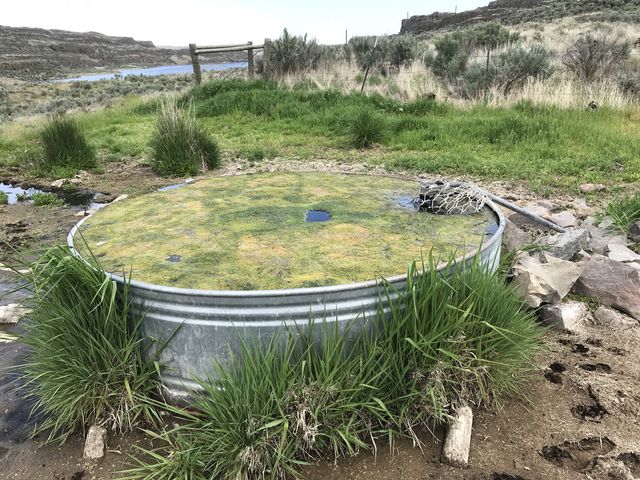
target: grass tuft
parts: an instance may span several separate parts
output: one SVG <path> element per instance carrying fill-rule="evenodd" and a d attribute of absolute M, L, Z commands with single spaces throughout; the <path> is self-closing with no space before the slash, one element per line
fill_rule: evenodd
<path fill-rule="evenodd" d="M 57 207 L 64 205 L 64 201 L 53 193 L 47 193 L 39 192 L 32 195 L 31 198 L 34 206 L 38 206 Z"/>
<path fill-rule="evenodd" d="M 44 157 L 40 158 L 35 166 L 44 173 L 51 173 L 55 168 L 62 169 L 68 173 L 73 173 L 80 169 L 96 167 L 96 158 L 95 151 L 87 141 L 83 131 L 75 119 L 63 116 L 58 116 L 48 121 L 46 125 L 39 131 L 40 142 L 44 152 Z"/>
<path fill-rule="evenodd" d="M 387 126 L 382 116 L 370 108 L 363 108 L 350 115 L 347 120 L 346 127 L 348 138 L 348 143 L 351 147 L 359 149 L 368 148 L 379 143 L 383 140 Z"/>
<path fill-rule="evenodd" d="M 34 411 L 41 420 L 35 433 L 46 433 L 48 442 L 57 441 L 62 443 L 76 430 L 99 424 L 118 432 L 130 430 L 143 419 L 154 420 L 155 416 L 153 409 L 141 401 L 158 390 L 158 367 L 143 360 L 144 346 L 139 334 L 142 316 L 134 313 L 130 315 L 130 303 L 127 297 L 128 285 L 119 292 L 115 282 L 110 279 L 95 261 L 91 265 L 76 257 L 65 247 L 57 246 L 52 248 L 31 265 L 32 273 L 23 275 L 33 293 L 32 303 L 33 313 L 23 322 L 25 329 L 22 340 L 30 349 L 24 365 L 20 366 L 21 389 L 34 403 Z"/>
<path fill-rule="evenodd" d="M 126 472 L 127 478 L 151 478 L 159 480 L 178 478 L 203 479 L 207 478 L 276 479 L 299 477 L 301 466 L 325 456 L 350 456 L 363 449 L 374 449 L 379 440 L 404 435 L 419 440 L 415 432 L 418 427 L 445 420 L 453 408 L 459 405 L 491 406 L 515 393 L 531 367 L 532 355 L 537 351 L 540 332 L 531 315 L 524 310 L 516 291 L 478 265 L 443 279 L 433 272 L 418 276 L 415 266 L 409 270 L 409 287 L 397 297 L 391 296 L 391 318 L 381 312 L 378 319 L 370 319 L 370 328 L 357 335 L 349 326 L 345 329 L 324 323 L 312 325 L 306 332 L 290 331 L 264 348 L 247 341 L 228 366 L 216 365 L 212 380 L 198 380 L 203 391 L 196 397 L 194 414 L 173 410 L 185 420 L 181 426 L 155 436 L 164 446 L 156 450 L 143 451 L 134 468 Z"/>
<path fill-rule="evenodd" d="M 629 234 L 629 228 L 632 223 L 640 220 L 640 191 L 634 195 L 630 196 L 623 196 L 616 199 L 609 204 L 606 209 L 606 213 L 613 219 L 615 225 L 626 234 Z"/>
<path fill-rule="evenodd" d="M 192 105 L 181 109 L 174 100 L 166 100 L 161 106 L 156 121 L 155 130 L 150 145 L 152 156 L 152 166 L 161 176 L 188 176 L 195 175 L 205 170 L 217 167 L 220 161 L 220 151 L 217 143 L 198 125 Z"/>
<path fill-rule="evenodd" d="M 0 205 L 4 205 L 8 204 L 8 196 L 6 193 L 2 192 L 0 192 Z"/>

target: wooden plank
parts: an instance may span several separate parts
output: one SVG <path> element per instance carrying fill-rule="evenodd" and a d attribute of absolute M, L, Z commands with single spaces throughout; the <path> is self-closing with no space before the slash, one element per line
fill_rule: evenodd
<path fill-rule="evenodd" d="M 250 48 L 246 51 L 248 52 L 247 59 L 247 69 L 249 79 L 254 77 L 254 55 L 253 48 Z M 252 46 L 253 42 L 251 41 L 247 43 Z"/>
<path fill-rule="evenodd" d="M 201 68 L 196 48 L 196 44 L 190 44 L 189 47 L 192 63 L 196 85 L 200 85 L 202 80 L 202 75 Z"/>
<path fill-rule="evenodd" d="M 206 46 L 202 45 L 197 47 L 199 49 L 214 49 L 225 48 L 234 47 L 247 46 L 253 42 L 248 42 L 246 43 L 231 44 L 217 45 L 210 45 Z"/>
<path fill-rule="evenodd" d="M 270 50 L 271 44 L 270 46 L 271 41 L 269 38 L 265 38 L 264 42 L 263 57 L 263 78 L 268 79 L 270 78 L 271 73 L 270 71 L 271 67 L 269 64 L 269 58 Z"/>
<path fill-rule="evenodd" d="M 249 50 L 249 46 L 245 45 L 243 46 L 234 47 L 214 48 L 216 49 L 208 48 L 207 49 L 201 48 L 197 48 L 196 52 L 198 55 L 210 53 L 218 53 L 229 52 Z M 250 48 L 255 49 L 263 48 L 263 45 L 254 45 Z"/>

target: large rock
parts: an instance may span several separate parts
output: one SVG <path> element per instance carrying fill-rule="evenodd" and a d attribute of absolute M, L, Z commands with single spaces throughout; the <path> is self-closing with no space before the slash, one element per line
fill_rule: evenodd
<path fill-rule="evenodd" d="M 508 219 L 518 227 L 528 229 L 534 228 L 540 230 L 546 231 L 550 229 L 547 227 L 524 215 L 514 212 L 509 215 Z M 525 207 L 526 211 L 548 220 L 551 215 L 551 211 L 547 208 L 543 206 L 534 204 Z"/>
<path fill-rule="evenodd" d="M 633 241 L 637 243 L 640 243 L 640 221 L 636 221 L 631 224 L 629 228 L 629 238 Z"/>
<path fill-rule="evenodd" d="M 600 306 L 594 313 L 594 317 L 598 323 L 619 329 L 626 329 L 640 326 L 638 321 L 616 310 L 606 306 Z"/>
<path fill-rule="evenodd" d="M 508 219 L 507 218 L 503 235 L 503 241 L 506 251 L 518 251 L 525 245 L 533 243 L 534 239 L 532 234 L 521 229 Z"/>
<path fill-rule="evenodd" d="M 538 308 L 542 303 L 558 304 L 570 291 L 575 282 L 582 273 L 582 266 L 577 264 L 547 255 L 540 255 L 520 258 L 513 269 L 514 280 L 519 292 L 528 306 L 532 308 Z"/>
<path fill-rule="evenodd" d="M 12 304 L 4 305 L 0 306 L 0 324 L 17 324 L 23 317 L 31 312 L 31 310 L 27 308 L 23 307 L 19 304 L 11 303 Z"/>
<path fill-rule="evenodd" d="M 103 427 L 93 425 L 88 431 L 84 448 L 84 457 L 88 459 L 98 459 L 103 457 L 105 452 L 105 444 L 107 432 Z"/>
<path fill-rule="evenodd" d="M 569 211 L 565 210 L 554 214 L 550 216 L 550 220 L 561 227 L 566 228 L 571 227 L 575 227 L 577 223 L 575 216 Z"/>
<path fill-rule="evenodd" d="M 640 271 L 625 264 L 600 255 L 594 254 L 591 259 L 583 264 L 584 268 L 573 288 L 575 293 L 589 297 L 604 305 L 612 307 L 628 314 L 637 320 L 640 320 Z"/>
<path fill-rule="evenodd" d="M 551 255 L 564 260 L 570 260 L 575 254 L 581 250 L 589 248 L 591 236 L 587 230 L 583 229 L 570 230 L 565 233 L 559 233 L 548 235 L 540 240 L 540 245 Z"/>
<path fill-rule="evenodd" d="M 609 221 L 606 217 L 600 225 L 596 225 L 596 221 L 593 217 L 589 217 L 582 223 L 581 228 L 586 229 L 590 236 L 589 248 L 585 249 L 594 253 L 604 254 L 609 244 L 617 244 L 627 246 L 627 239 L 625 235 L 609 226 Z"/>
<path fill-rule="evenodd" d="M 617 244 L 607 244 L 606 251 L 607 257 L 613 260 L 625 263 L 634 262 L 640 262 L 640 255 L 639 255 L 627 247 L 623 245 Z"/>
<path fill-rule="evenodd" d="M 557 330 L 574 330 L 580 321 L 587 313 L 587 308 L 582 302 L 564 302 L 557 305 L 544 305 L 540 308 L 539 315 L 542 322 L 546 325 Z"/>

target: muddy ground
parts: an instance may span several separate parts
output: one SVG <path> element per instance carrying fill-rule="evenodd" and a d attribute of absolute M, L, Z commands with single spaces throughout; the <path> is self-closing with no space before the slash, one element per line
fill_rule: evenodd
<path fill-rule="evenodd" d="M 578 333 L 550 332 L 545 336 L 544 347 L 536 360 L 537 369 L 525 383 L 525 397 L 508 401 L 500 411 L 477 411 L 475 416 L 469 469 L 453 468 L 440 463 L 441 433 L 423 435 L 424 446 L 421 450 L 404 441 L 397 442 L 392 453 L 387 445 L 380 445 L 376 456 L 367 453 L 337 462 L 323 462 L 304 470 L 303 478 L 312 480 L 365 479 L 379 480 L 470 479 L 640 479 L 640 351 L 640 329 L 617 331 L 590 324 L 588 317 Z M 5 369 L 21 362 L 25 349 L 13 339 L 20 326 L 0 326 L 0 415 L 0 479 L 113 479 L 127 464 L 135 445 L 148 443 L 141 433 L 123 438 L 110 437 L 106 456 L 98 463 L 87 465 L 82 460 L 82 433 L 63 446 L 38 447 L 41 438 L 29 439 L 34 419 L 29 418 L 30 406 L 15 392 L 12 375 Z M 37 247 L 63 241 L 70 227 L 82 217 L 83 205 L 50 208 L 21 205 L 0 206 L 0 238 L 13 246 Z M 178 182 L 157 177 L 144 165 L 109 165 L 104 175 L 82 174 L 77 182 L 77 187 L 103 193 L 107 199 L 125 193 L 133 195 Z M 6 294 L 18 280 L 10 272 L 0 271 L 0 305 L 19 301 L 18 293 Z M 524 189 L 496 183 L 487 187 L 524 204 L 535 198 Z M 319 162 L 310 168 L 354 172 L 372 171 L 368 167 Z M 226 163 L 221 174 L 235 174 L 250 171 L 246 163 Z M 276 161 L 261 164 L 260 169 L 270 171 L 282 167 Z M 567 197 L 555 199 L 568 206 L 574 200 Z M 298 169 L 295 163 L 288 163 L 289 168 Z M 47 188 L 49 184 L 43 181 L 38 186 Z"/>

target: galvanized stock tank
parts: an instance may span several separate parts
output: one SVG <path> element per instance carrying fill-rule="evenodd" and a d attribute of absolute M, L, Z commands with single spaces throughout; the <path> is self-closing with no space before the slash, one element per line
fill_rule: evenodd
<path fill-rule="evenodd" d="M 137 311 L 144 312 L 142 335 L 149 338 L 169 339 L 159 358 L 164 370 L 162 380 L 168 399 L 177 404 L 188 403 L 189 394 L 198 388 L 193 377 L 206 378 L 212 372 L 213 358 L 223 363 L 229 358 L 230 352 L 238 352 L 240 348 L 238 334 L 267 343 L 278 332 L 282 333 L 286 327 L 303 328 L 309 324 L 310 318 L 338 323 L 342 326 L 352 321 L 356 330 L 378 312 L 381 282 L 377 280 L 324 287 L 245 291 L 203 290 L 170 287 L 131 280 L 129 293 Z M 456 259 L 452 269 L 471 263 L 478 256 L 481 262 L 492 270 L 496 270 L 500 257 L 501 243 L 505 222 L 502 212 L 494 203 L 488 201 L 486 206 L 495 215 L 497 228 L 491 236 L 486 238 L 480 249 Z M 390 284 L 400 291 L 406 286 L 406 274 L 387 278 Z M 74 237 L 84 219 L 72 229 L 68 236 L 68 243 L 74 253 L 79 255 L 74 246 Z M 124 277 L 109 274 L 116 282 L 125 283 Z"/>

